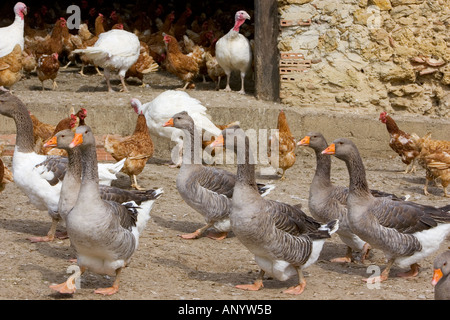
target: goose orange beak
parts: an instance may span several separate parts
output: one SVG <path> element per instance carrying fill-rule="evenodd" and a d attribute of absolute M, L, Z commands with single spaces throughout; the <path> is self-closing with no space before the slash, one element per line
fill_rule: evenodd
<path fill-rule="evenodd" d="M 298 146 L 309 146 L 310 140 L 310 136 L 305 136 L 302 140 L 297 143 Z"/>
<path fill-rule="evenodd" d="M 438 283 L 443 276 L 443 274 L 441 270 L 442 269 L 434 269 L 433 277 L 432 280 L 431 284 L 434 286 Z"/>
<path fill-rule="evenodd" d="M 83 142 L 83 138 L 82 134 L 78 133 L 75 133 L 75 135 L 72 141 L 69 146 L 71 148 L 73 148 L 79 145 Z"/>
<path fill-rule="evenodd" d="M 210 145 L 213 148 L 218 147 L 222 147 L 224 144 L 224 139 L 223 135 L 218 136 Z"/>
<path fill-rule="evenodd" d="M 335 154 L 335 144 L 330 144 L 332 145 L 329 145 L 326 149 L 321 152 L 322 154 L 333 155 Z"/>
<path fill-rule="evenodd" d="M 167 122 L 163 124 L 163 127 L 174 127 L 174 125 L 173 118 L 170 118 Z"/>
<path fill-rule="evenodd" d="M 58 137 L 54 136 L 44 144 L 43 147 L 56 147 L 57 145 L 57 138 Z"/>

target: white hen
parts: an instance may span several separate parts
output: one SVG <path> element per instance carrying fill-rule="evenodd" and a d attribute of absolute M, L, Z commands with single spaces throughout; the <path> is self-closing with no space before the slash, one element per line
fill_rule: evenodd
<path fill-rule="evenodd" d="M 143 112 L 146 118 L 148 128 L 151 133 L 164 138 L 170 139 L 177 143 L 178 158 L 175 162 L 176 167 L 181 166 L 183 145 L 183 130 L 172 127 L 163 127 L 163 124 L 166 122 L 175 114 L 182 111 L 186 111 L 192 118 L 196 126 L 217 137 L 221 134 L 221 130 L 209 119 L 211 118 L 207 113 L 207 109 L 202 105 L 200 101 L 192 97 L 187 93 L 183 91 L 173 90 L 169 90 L 162 93 L 150 102 L 143 104 L 136 98 L 131 99 L 131 105 L 140 112 Z"/>
<path fill-rule="evenodd" d="M 10 25 L 2 28 L 0 28 L 0 57 L 5 56 L 12 52 L 16 44 L 20 44 L 22 51 L 24 48 L 24 17 L 27 13 L 27 8 L 25 4 L 19 1 L 14 7 L 15 18 L 14 22 Z"/>
<path fill-rule="evenodd" d="M 93 47 L 88 47 L 84 49 L 78 49 L 73 51 L 73 53 L 82 53 L 96 65 L 104 69 L 104 74 L 108 87 L 108 92 L 113 92 L 110 83 L 110 72 L 117 69 L 123 88 L 121 91 L 129 92 L 124 81 L 127 70 L 138 60 L 140 52 L 140 43 L 137 36 L 127 31 L 118 29 L 114 29 L 107 32 L 101 33 Z"/>
<path fill-rule="evenodd" d="M 229 32 L 218 40 L 216 44 L 216 57 L 217 61 L 224 71 L 227 77 L 227 83 L 224 91 L 232 91 L 229 84 L 231 72 L 235 70 L 240 71 L 241 81 L 241 87 L 240 94 L 245 94 L 244 83 L 244 78 L 252 63 L 252 52 L 249 40 L 243 35 L 239 33 L 239 29 L 246 19 L 250 19 L 249 15 L 246 11 L 240 10 L 235 15 L 235 25 Z"/>

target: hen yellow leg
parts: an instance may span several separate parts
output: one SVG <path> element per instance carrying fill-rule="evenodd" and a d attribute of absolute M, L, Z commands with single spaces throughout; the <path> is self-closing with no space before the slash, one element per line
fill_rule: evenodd
<path fill-rule="evenodd" d="M 145 188 L 140 187 L 137 182 L 137 176 L 135 175 L 130 175 L 130 179 L 134 182 L 131 185 L 131 187 L 136 189 L 137 190 L 145 190 Z"/>
<path fill-rule="evenodd" d="M 97 70 L 97 75 L 103 76 L 103 75 L 100 71 L 97 66 L 95 66 L 96 72 Z"/>

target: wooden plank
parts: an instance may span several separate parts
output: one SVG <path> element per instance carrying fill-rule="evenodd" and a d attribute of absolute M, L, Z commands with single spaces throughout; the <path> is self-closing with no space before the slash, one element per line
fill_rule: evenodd
<path fill-rule="evenodd" d="M 255 46 L 254 55 L 255 77 L 255 96 L 259 99 L 273 101 L 279 101 L 280 87 L 279 62 L 278 40 L 279 30 L 278 4 L 276 0 L 254 0 L 255 30 Z"/>

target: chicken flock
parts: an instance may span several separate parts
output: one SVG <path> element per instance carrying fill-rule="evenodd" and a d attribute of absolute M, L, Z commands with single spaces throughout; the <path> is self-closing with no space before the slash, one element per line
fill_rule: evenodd
<path fill-rule="evenodd" d="M 69 15 L 65 12 L 50 11 L 43 5 L 39 10 L 28 13 L 28 7 L 20 1 L 13 8 L 15 16 L 14 21 L 9 25 L 0 29 L 0 37 L 7 40 L 0 43 L 0 86 L 10 88 L 21 79 L 24 73 L 28 76 L 36 72 L 44 90 L 44 81 L 48 79 L 53 81 L 52 90 L 56 89 L 59 64 L 65 69 L 72 64 L 80 66 L 79 74 L 85 76 L 85 67 L 94 66 L 98 75 L 104 75 L 108 91 L 114 91 L 110 84 L 111 72 L 117 72 L 121 81 L 120 91 L 128 91 L 125 79 L 135 76 L 145 87 L 144 76 L 149 73 L 164 69 L 184 82 L 182 89 L 193 89 L 198 79 L 210 79 L 216 83 L 216 88 L 220 88 L 220 79 L 227 77 L 225 91 L 231 90 L 229 84 L 232 70 L 240 73 L 241 81 L 241 88 L 238 92 L 245 95 L 244 80 L 252 68 L 252 42 L 253 33 L 251 25 L 245 27 L 245 37 L 241 31 L 246 20 L 250 20 L 251 16 L 244 10 L 237 11 L 234 17 L 234 25 L 229 25 L 230 19 L 229 15 L 219 11 L 207 18 L 203 12 L 196 16 L 189 6 L 179 15 L 160 4 L 151 6 L 147 10 L 136 13 L 125 10 L 121 13 L 110 7 L 99 9 L 94 6 L 82 15 L 82 22 L 77 29 L 68 28 Z"/>
<path fill-rule="evenodd" d="M 79 269 L 64 282 L 49 287 L 62 294 L 76 293 L 76 282 L 86 270 L 115 277 L 112 287 L 96 289 L 97 294 L 110 295 L 118 293 L 120 276 L 138 247 L 139 236 L 149 219 L 152 207 L 165 192 L 161 189 L 147 189 L 138 183 L 138 177 L 154 153 L 152 136 L 172 140 L 177 144 L 172 167 L 179 168 L 176 187 L 184 202 L 204 217 L 206 226 L 180 237 L 184 239 L 198 239 L 209 228 L 219 232 L 207 236 L 216 240 L 224 239 L 231 230 L 254 257 L 261 271 L 253 284 L 237 285 L 240 289 L 254 291 L 262 289 L 265 273 L 281 281 L 297 276 L 298 284 L 285 290 L 286 294 L 301 295 L 307 284 L 302 270 L 316 262 L 326 240 L 336 233 L 348 248 L 347 257 L 333 258 L 333 262 L 353 263 L 353 251 L 361 252 L 360 261 L 367 259 L 370 250 L 381 250 L 389 262 L 379 277 L 363 280 L 370 282 L 388 280 L 392 265 L 411 268 L 402 277 L 415 277 L 419 272 L 418 262 L 436 251 L 450 232 L 450 206 L 438 208 L 417 203 L 377 190 L 369 189 L 362 158 L 352 140 L 340 138 L 328 145 L 321 133 L 311 132 L 303 137 L 293 137 L 284 109 L 279 112 L 276 131 L 267 141 L 270 164 L 281 171 L 280 182 L 289 178 L 289 168 L 295 166 L 297 146 L 308 147 L 315 151 L 317 165 L 308 200 L 310 216 L 300 206 L 265 199 L 275 186 L 257 182 L 248 139 L 238 121 L 216 124 L 200 101 L 191 97 L 185 90 L 195 88 L 195 80 L 210 77 L 218 90 L 221 78 L 227 78 L 224 92 L 231 91 L 229 81 L 232 70 L 240 73 L 241 85 L 240 94 L 245 94 L 245 79 L 252 67 L 251 28 L 245 28 L 246 37 L 240 28 L 252 17 L 242 9 L 227 19 L 235 22 L 231 29 L 222 29 L 226 18 L 216 19 L 200 15 L 192 20 L 193 10 L 188 7 L 177 17 L 156 4 L 152 17 L 143 12 L 132 18 L 115 11 L 102 13 L 86 6 L 83 22 L 77 33 L 69 33 L 66 18 L 61 16 L 53 23 L 45 22 L 46 11 L 41 8 L 29 22 L 25 18 L 29 13 L 26 5 L 19 1 L 14 7 L 15 20 L 10 26 L 0 29 L 0 36 L 11 40 L 0 43 L 0 114 L 15 120 L 17 135 L 11 170 L 0 160 L 0 193 L 10 183 L 15 183 L 37 209 L 47 211 L 53 222 L 46 236 L 29 238 L 33 242 L 45 242 L 68 237 L 75 251 Z M 8 89 L 21 79 L 23 73 L 35 72 L 45 91 L 44 80 L 51 80 L 56 91 L 58 70 L 72 64 L 80 64 L 80 76 L 86 76 L 83 69 L 90 64 L 105 77 L 108 91 L 114 92 L 110 82 L 111 72 L 118 72 L 121 82 L 121 91 L 128 92 L 126 78 L 137 77 L 145 87 L 144 75 L 164 68 L 184 82 L 180 90 L 167 90 L 149 102 L 131 98 L 130 107 L 137 115 L 135 130 L 126 136 L 106 135 L 103 146 L 117 162 L 112 164 L 97 162 L 95 133 L 89 126 L 88 109 L 72 110 L 55 126 L 46 124 L 28 111 L 26 105 Z M 450 197 L 446 188 L 450 183 L 450 142 L 403 131 L 386 111 L 378 115 L 390 137 L 389 145 L 407 166 L 404 173 L 417 174 L 416 162 L 425 169 L 426 181 L 423 191 L 427 196 L 429 181 L 440 181 L 444 197 Z M 197 160 L 196 135 L 213 137 L 202 142 L 200 151 L 231 149 L 236 155 L 244 154 L 244 162 L 238 162 L 236 174 Z M 345 162 L 350 176 L 350 186 L 344 188 L 333 185 L 330 178 L 330 154 Z M 130 189 L 120 189 L 110 185 L 120 170 L 130 177 Z M 444 291 L 438 295 L 446 298 L 442 272 L 436 272 L 432 282 Z M 67 233 L 59 234 L 55 229 L 60 222 L 65 222 Z"/>

